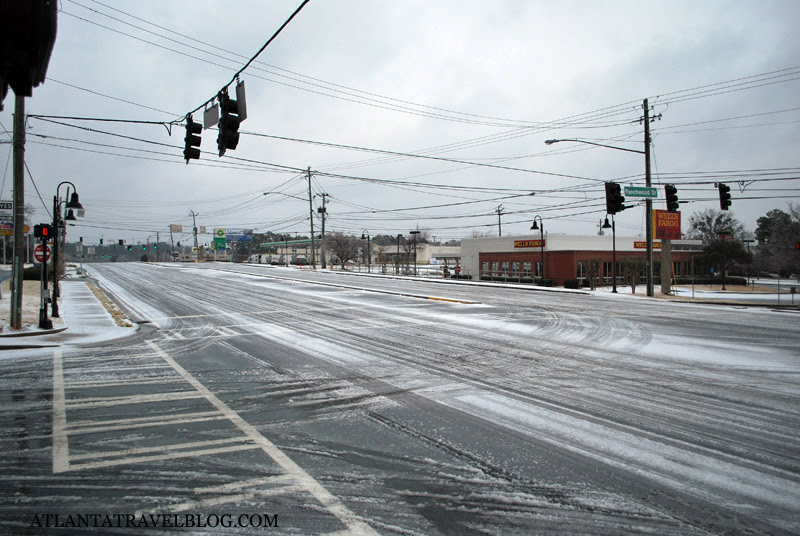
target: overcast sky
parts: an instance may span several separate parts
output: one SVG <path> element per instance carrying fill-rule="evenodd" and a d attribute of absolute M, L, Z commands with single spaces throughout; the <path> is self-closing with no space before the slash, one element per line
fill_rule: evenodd
<path fill-rule="evenodd" d="M 643 1 L 311 0 L 244 73 L 248 114 L 237 149 L 218 158 L 215 129 L 203 131 L 201 159 L 184 164 L 182 117 L 216 95 L 300 5 L 297 1 L 136 0 L 60 0 L 57 39 L 45 81 L 26 102 L 26 114 L 172 123 L 170 135 L 166 126 L 29 117 L 25 158 L 42 200 L 27 177 L 25 201 L 36 209 L 31 224 L 48 219 L 58 182 L 69 179 L 76 185 L 87 214 L 67 239 L 140 241 L 169 238 L 169 224 L 184 225 L 176 240 L 188 239 L 194 210 L 198 226 L 309 233 L 308 182 L 302 170 L 311 167 L 315 217 L 323 193 L 329 194 L 327 230 L 373 235 L 405 233 L 418 226 L 443 239 L 498 233 L 496 209 L 502 204 L 502 235 L 528 235 L 533 216 L 541 215 L 547 233 L 595 234 L 605 214 L 603 181 L 616 180 L 625 185 L 644 185 L 644 156 L 577 143 L 544 144 L 549 138 L 574 138 L 643 151 L 642 100 L 648 97 L 652 109 L 653 183 L 661 186 L 655 208 L 664 208 L 663 183 L 676 183 L 685 227 L 691 213 L 720 206 L 714 182 L 728 182 L 733 194 L 732 214 L 753 231 L 758 216 L 800 200 L 800 36 L 800 1 Z M 15 95 L 10 91 L 0 115 L 1 199 L 11 199 L 12 172 L 10 136 Z M 619 236 L 644 234 L 644 206 L 635 206 L 616 216 Z"/>

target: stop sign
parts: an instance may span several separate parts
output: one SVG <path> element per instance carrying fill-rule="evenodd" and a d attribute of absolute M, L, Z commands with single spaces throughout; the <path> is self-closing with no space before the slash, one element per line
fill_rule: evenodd
<path fill-rule="evenodd" d="M 460 274 L 461 270 L 461 269 L 460 265 L 458 265 L 454 267 L 454 270 L 456 274 Z"/>
<path fill-rule="evenodd" d="M 45 248 L 43 244 L 37 244 L 34 250 L 34 257 L 36 261 L 40 263 L 44 261 L 45 250 L 46 252 L 46 258 L 49 262 L 51 255 L 51 251 L 49 247 Z"/>

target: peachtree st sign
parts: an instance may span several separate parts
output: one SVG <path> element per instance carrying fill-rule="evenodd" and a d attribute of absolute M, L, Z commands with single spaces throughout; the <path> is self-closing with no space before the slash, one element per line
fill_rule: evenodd
<path fill-rule="evenodd" d="M 543 248 L 546 244 L 546 240 L 538 239 L 533 240 L 514 240 L 514 248 Z"/>

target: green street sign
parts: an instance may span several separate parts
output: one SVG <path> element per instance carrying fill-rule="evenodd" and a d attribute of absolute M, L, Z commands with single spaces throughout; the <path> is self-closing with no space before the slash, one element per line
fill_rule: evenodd
<path fill-rule="evenodd" d="M 658 198 L 657 188 L 653 187 L 640 187 L 626 186 L 624 189 L 624 196 L 632 198 Z"/>
<path fill-rule="evenodd" d="M 218 251 L 224 251 L 226 247 L 226 241 L 224 237 L 223 238 L 215 237 L 213 244 L 215 250 Z"/>

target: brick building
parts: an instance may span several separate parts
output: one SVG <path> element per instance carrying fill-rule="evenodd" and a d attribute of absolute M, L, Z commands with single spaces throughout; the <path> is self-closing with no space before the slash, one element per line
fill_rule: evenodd
<path fill-rule="evenodd" d="M 563 286 L 565 280 L 574 279 L 584 282 L 587 277 L 585 261 L 589 259 L 601 259 L 600 274 L 602 283 L 611 284 L 613 251 L 612 236 L 575 236 L 555 234 L 545 234 L 543 242 L 537 234 L 526 236 L 463 239 L 461 245 L 461 260 L 463 273 L 471 275 L 475 279 L 482 277 L 511 277 L 552 279 L 555 285 Z M 701 252 L 701 242 L 689 240 L 671 240 L 672 271 L 675 276 L 691 275 L 692 257 Z M 624 267 L 622 259 L 630 257 L 646 258 L 646 240 L 642 237 L 616 237 L 616 250 L 618 283 L 623 283 Z M 654 274 L 660 273 L 661 240 L 654 240 Z M 639 279 L 645 282 L 645 275 L 643 270 Z"/>

